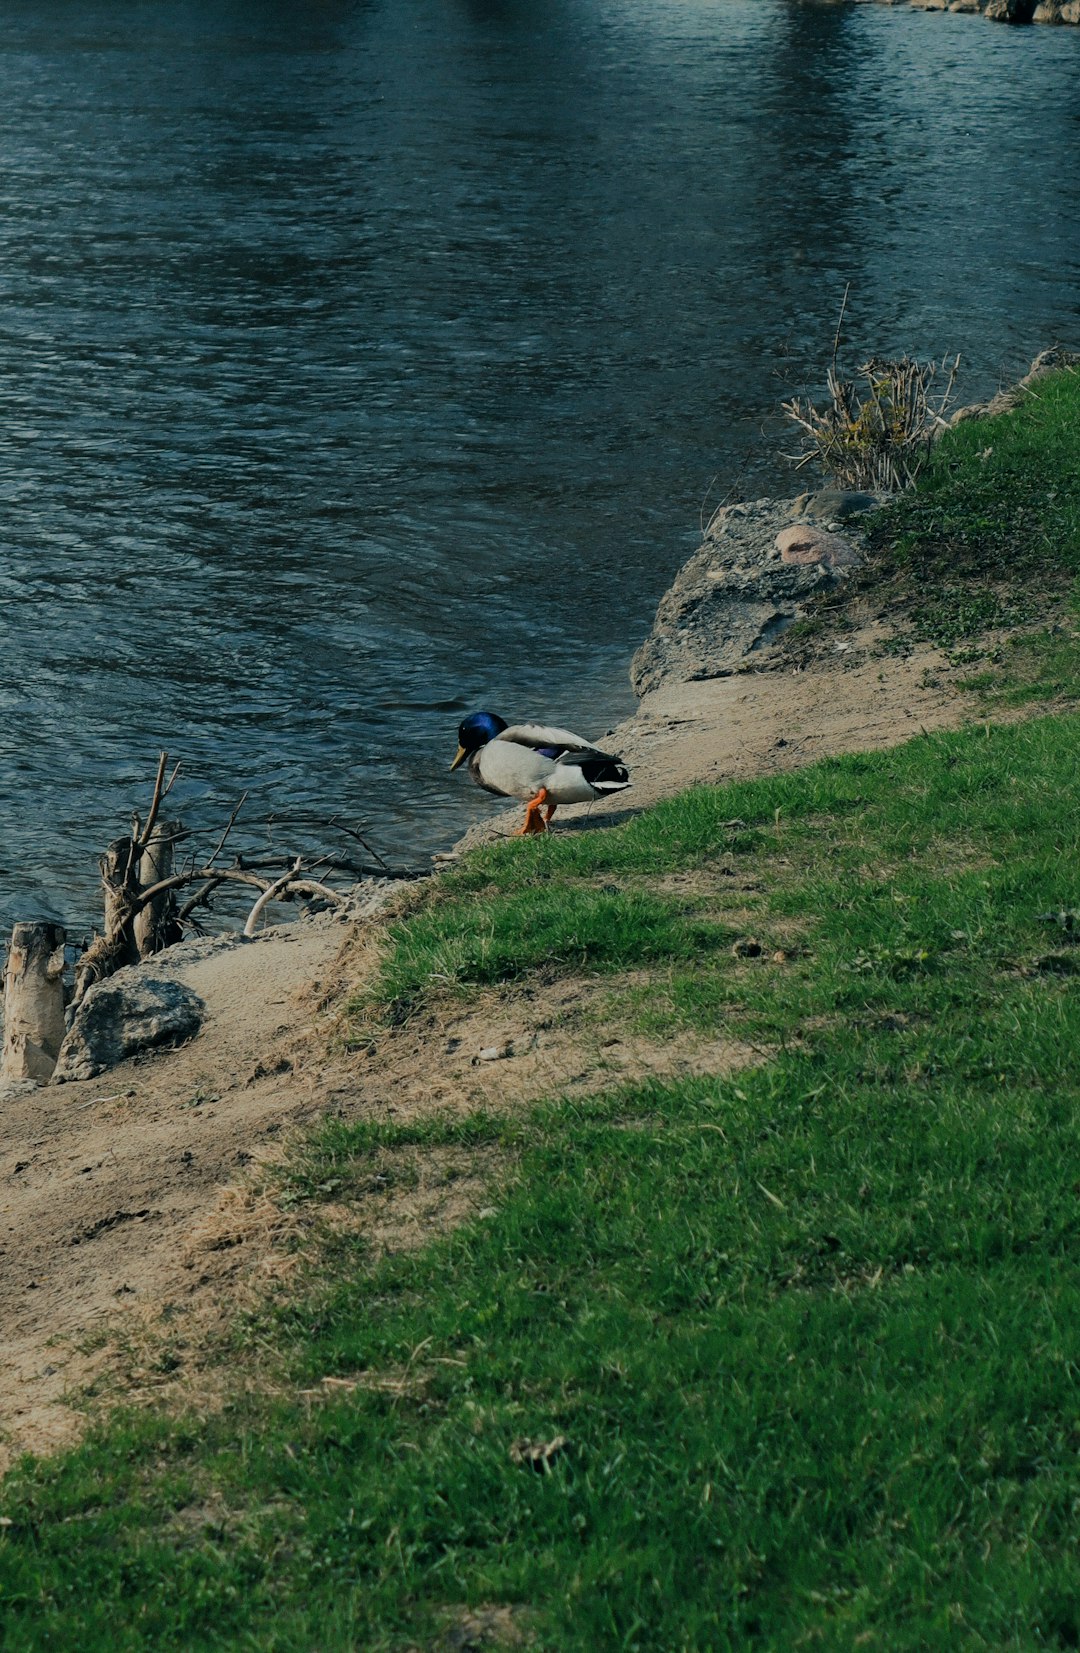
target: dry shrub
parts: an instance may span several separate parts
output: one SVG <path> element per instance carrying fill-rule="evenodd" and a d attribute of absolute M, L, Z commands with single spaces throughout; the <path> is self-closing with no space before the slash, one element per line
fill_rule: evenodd
<path fill-rule="evenodd" d="M 797 398 L 783 405 L 784 411 L 805 435 L 803 453 L 790 456 L 799 468 L 816 461 L 829 479 L 842 488 L 894 492 L 910 485 L 926 460 L 935 439 L 948 426 L 944 414 L 951 398 L 960 360 L 958 355 L 953 362 L 921 363 L 907 356 L 895 361 L 873 357 L 858 369 L 863 385 L 839 378 L 834 361 L 826 378 L 831 402 L 823 408 Z M 935 393 L 932 388 L 939 371 L 947 375 L 944 388 Z"/>

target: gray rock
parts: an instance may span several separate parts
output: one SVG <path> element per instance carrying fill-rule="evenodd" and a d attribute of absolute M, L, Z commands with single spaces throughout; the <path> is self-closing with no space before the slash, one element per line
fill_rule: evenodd
<path fill-rule="evenodd" d="M 40 1082 L 33 1079 L 17 1079 L 0 1082 L 0 1104 L 17 1099 L 41 1088 Z"/>
<path fill-rule="evenodd" d="M 630 676 L 635 691 L 640 697 L 671 681 L 687 682 L 726 675 L 766 657 L 770 648 L 805 611 L 806 601 L 816 593 L 833 588 L 846 574 L 846 568 L 819 561 L 808 563 L 785 562 L 776 544 L 777 534 L 792 525 L 793 502 L 768 499 L 722 509 L 710 525 L 704 543 L 682 569 L 660 603 L 652 632 L 633 657 Z M 848 547 L 846 561 L 857 561 L 857 548 Z"/>
<path fill-rule="evenodd" d="M 207 1012 L 202 998 L 182 983 L 150 974 L 138 966 L 119 971 L 91 988 L 80 1005 L 59 1052 L 53 1083 L 92 1078 L 127 1058 L 150 1049 L 180 1043 L 197 1033 Z"/>
<path fill-rule="evenodd" d="M 821 523 L 840 523 L 873 510 L 886 502 L 888 495 L 831 488 L 823 488 L 818 491 L 802 495 L 795 503 L 795 513 L 808 520 Z"/>

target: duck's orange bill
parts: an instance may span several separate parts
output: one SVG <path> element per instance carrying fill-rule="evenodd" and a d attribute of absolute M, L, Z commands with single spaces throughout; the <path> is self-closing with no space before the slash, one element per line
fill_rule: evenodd
<path fill-rule="evenodd" d="M 464 747 L 459 746 L 455 758 L 450 767 L 451 772 L 457 768 L 466 758 L 468 754 Z"/>

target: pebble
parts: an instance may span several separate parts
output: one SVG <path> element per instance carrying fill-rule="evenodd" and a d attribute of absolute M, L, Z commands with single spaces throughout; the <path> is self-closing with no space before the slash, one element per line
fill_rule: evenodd
<path fill-rule="evenodd" d="M 512 1046 L 509 1042 L 501 1045 L 485 1047 L 479 1051 L 474 1059 L 476 1063 L 496 1061 L 507 1058 L 513 1054 Z"/>

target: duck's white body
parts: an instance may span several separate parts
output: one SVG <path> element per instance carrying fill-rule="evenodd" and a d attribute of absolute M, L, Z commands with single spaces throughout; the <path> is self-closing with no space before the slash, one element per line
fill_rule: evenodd
<path fill-rule="evenodd" d="M 478 785 L 499 796 L 523 799 L 527 804 L 524 835 L 543 831 L 557 808 L 563 804 L 592 801 L 630 786 L 628 770 L 618 758 L 597 748 L 593 743 L 569 730 L 537 724 L 506 725 L 492 713 L 479 712 L 464 720 L 459 729 L 459 747 L 452 769 L 468 758 L 469 772 Z"/>
<path fill-rule="evenodd" d="M 606 777 L 598 772 L 619 762 L 573 732 L 549 726 L 526 724 L 511 726 L 470 756 L 470 771 L 481 786 L 497 794 L 529 801 L 543 788 L 551 805 L 588 802 L 629 785 L 629 778 Z M 583 765 L 593 774 L 591 780 Z"/>

